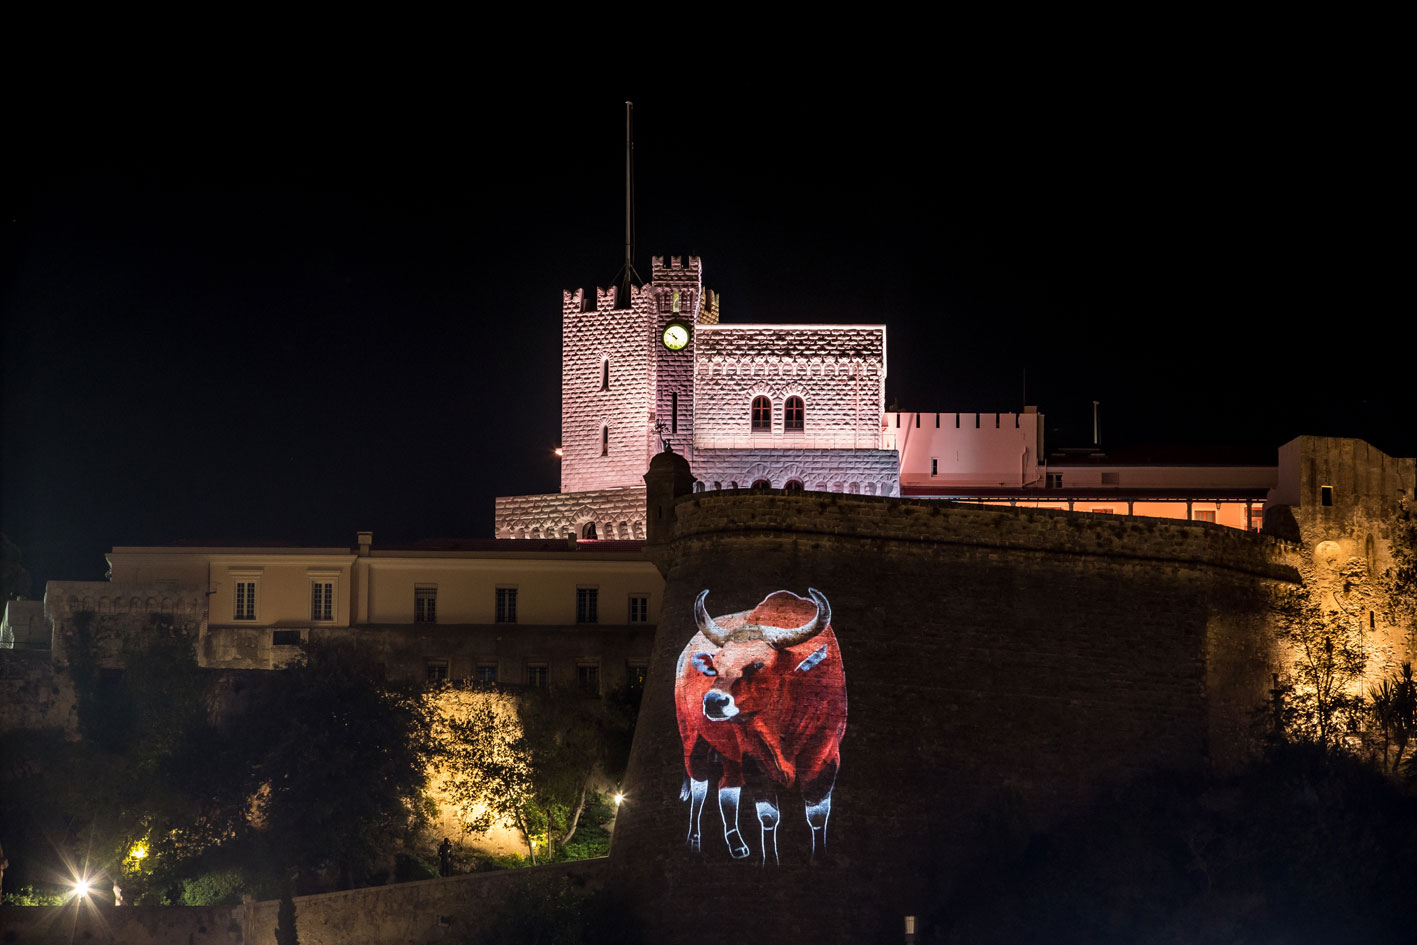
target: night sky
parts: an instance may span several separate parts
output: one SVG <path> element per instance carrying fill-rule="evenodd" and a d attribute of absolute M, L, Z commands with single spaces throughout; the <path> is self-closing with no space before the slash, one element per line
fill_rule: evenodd
<path fill-rule="evenodd" d="M 382 80 L 87 86 L 81 100 L 60 89 L 13 128 L 0 263 L 3 334 L 3 528 L 36 580 L 101 579 L 109 547 L 205 538 L 348 544 L 366 527 L 380 540 L 491 536 L 494 496 L 557 490 L 561 290 L 612 284 L 622 257 L 623 100 L 635 99 L 638 271 L 648 278 L 651 255 L 700 255 L 707 285 L 723 294 L 723 321 L 887 323 L 890 401 L 907 410 L 1018 410 L 1026 398 L 1047 413 L 1050 449 L 1089 438 L 1092 400 L 1102 401 L 1104 444 L 1275 444 L 1301 433 L 1362 436 L 1393 455 L 1415 454 L 1410 294 L 1396 284 L 1410 264 L 1410 238 L 1396 236 L 1411 160 L 1380 62 L 1339 69 L 1230 53 L 1025 71 L 1005 66 L 755 83 L 652 79 L 512 88 L 463 74 L 457 84 Z"/>

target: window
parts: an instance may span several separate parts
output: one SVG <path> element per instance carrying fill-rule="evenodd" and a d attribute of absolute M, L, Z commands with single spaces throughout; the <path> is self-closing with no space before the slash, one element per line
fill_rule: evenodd
<path fill-rule="evenodd" d="M 1333 487 L 1325 485 L 1321 487 L 1321 506 L 1330 507 L 1333 505 Z"/>
<path fill-rule="evenodd" d="M 609 361 L 607 357 L 602 363 L 601 382 L 601 390 L 609 390 L 610 386 L 609 379 Z"/>
<path fill-rule="evenodd" d="M 256 620 L 256 596 L 257 582 L 252 580 L 238 580 L 235 584 L 235 601 L 234 620 Z"/>
<path fill-rule="evenodd" d="M 791 479 L 786 482 L 784 489 L 789 492 L 799 493 L 803 491 L 803 483 L 797 479 Z"/>
<path fill-rule="evenodd" d="M 426 678 L 429 683 L 439 683 L 446 682 L 449 677 L 449 664 L 447 659 L 440 660 L 426 660 Z"/>
<path fill-rule="evenodd" d="M 301 642 L 301 630 L 273 630 L 272 635 L 272 646 L 298 646 Z"/>
<path fill-rule="evenodd" d="M 517 587 L 497 587 L 496 592 L 495 623 L 517 623 Z"/>
<path fill-rule="evenodd" d="M 437 590 L 436 585 L 417 585 L 415 589 L 414 614 L 414 621 L 420 623 L 436 623 L 436 604 Z"/>
<path fill-rule="evenodd" d="M 597 538 L 597 530 L 595 522 L 587 522 L 582 526 L 581 533 L 581 539 L 593 540 Z"/>
<path fill-rule="evenodd" d="M 756 489 L 764 489 L 772 487 L 768 479 L 757 479 L 752 483 L 751 488 Z"/>
<path fill-rule="evenodd" d="M 1059 489 L 1063 488 L 1062 473 L 1048 473 L 1046 476 L 1046 488 L 1053 489 Z"/>
<path fill-rule="evenodd" d="M 678 396 L 677 392 L 671 392 L 671 434 L 677 434 L 678 430 Z"/>
<path fill-rule="evenodd" d="M 578 686 L 585 695 L 600 695 L 599 665 L 583 664 L 578 666 L 577 670 Z"/>
<path fill-rule="evenodd" d="M 333 596 L 334 586 L 333 582 L 323 581 L 313 581 L 311 587 L 311 621 L 333 621 Z"/>
<path fill-rule="evenodd" d="M 1198 521 L 1202 521 L 1214 523 L 1216 520 L 1216 510 L 1201 510 L 1197 509 L 1193 511 L 1193 520 Z"/>
<path fill-rule="evenodd" d="M 475 669 L 475 680 L 478 685 L 491 685 L 496 684 L 498 676 L 497 667 L 496 663 L 479 663 Z"/>
<path fill-rule="evenodd" d="M 547 684 L 548 668 L 546 664 L 529 664 L 527 667 L 527 685 L 537 688 L 546 688 Z"/>
<path fill-rule="evenodd" d="M 1263 527 L 1263 519 L 1264 515 L 1262 506 L 1251 506 L 1249 510 L 1249 531 L 1260 532 Z"/>
<path fill-rule="evenodd" d="M 802 398 L 795 396 L 787 397 L 784 408 L 784 431 L 800 433 L 804 430 L 804 404 Z"/>
<path fill-rule="evenodd" d="M 632 594 L 629 598 L 629 623 L 644 623 L 648 621 L 648 595 L 640 594 Z"/>
<path fill-rule="evenodd" d="M 577 589 L 576 596 L 576 623 L 581 624 L 593 624 L 598 623 L 598 588 L 592 587 L 582 587 Z"/>
<path fill-rule="evenodd" d="M 938 475 L 938 458 L 932 456 L 931 461 L 931 476 L 935 476 Z"/>
<path fill-rule="evenodd" d="M 608 456 L 608 426 L 602 427 L 601 446 L 600 456 Z"/>
<path fill-rule="evenodd" d="M 642 692 L 644 688 L 647 677 L 647 665 L 636 663 L 629 663 L 627 666 L 627 686 L 632 691 Z"/>
<path fill-rule="evenodd" d="M 771 401 L 765 396 L 759 395 L 753 399 L 751 410 L 751 432 L 771 432 Z"/>

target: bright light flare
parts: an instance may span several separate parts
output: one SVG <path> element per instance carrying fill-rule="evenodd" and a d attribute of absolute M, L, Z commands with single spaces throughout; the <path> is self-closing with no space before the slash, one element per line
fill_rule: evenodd
<path fill-rule="evenodd" d="M 563 448 L 558 446 L 559 447 L 554 448 L 553 453 L 557 458 L 563 458 L 564 454 Z"/>
<path fill-rule="evenodd" d="M 625 798 L 625 794 L 618 792 L 614 795 L 613 800 L 617 807 L 621 805 Z"/>
<path fill-rule="evenodd" d="M 79 879 L 74 884 L 73 888 L 76 898 L 86 898 L 91 890 L 91 885 L 87 879 Z"/>
<path fill-rule="evenodd" d="M 144 843 L 140 841 L 134 844 L 130 851 L 129 856 L 135 860 L 141 860 L 148 856 L 148 851 Z"/>

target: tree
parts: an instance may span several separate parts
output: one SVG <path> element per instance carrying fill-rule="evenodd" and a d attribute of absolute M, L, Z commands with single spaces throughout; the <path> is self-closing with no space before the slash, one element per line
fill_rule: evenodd
<path fill-rule="evenodd" d="M 497 824 L 516 828 L 522 838 L 532 865 L 536 865 L 535 839 L 545 820 L 535 802 L 531 746 L 525 736 L 513 699 L 495 692 L 446 690 L 439 695 L 440 709 L 437 731 L 447 775 L 443 784 L 460 811 L 464 833 L 485 833 Z"/>
<path fill-rule="evenodd" d="M 548 856 L 565 849 L 577 833 L 592 794 L 591 787 L 598 773 L 616 777 L 623 771 L 631 726 L 627 700 L 588 698 L 578 690 L 537 690 L 513 695 L 501 692 L 448 690 L 443 696 L 443 717 L 440 728 L 448 774 L 443 784 L 460 810 L 466 833 L 481 833 L 500 823 L 519 830 L 533 865 L 536 861 L 536 838 L 544 834 Z"/>
<path fill-rule="evenodd" d="M 1310 741 L 1325 747 L 1342 747 L 1341 735 L 1359 731 L 1364 715 L 1364 700 L 1358 689 L 1367 661 L 1357 634 L 1344 614 L 1325 611 L 1305 589 L 1284 595 L 1280 612 L 1292 658 L 1280 686 L 1283 699 L 1281 722 L 1285 736 L 1292 740 Z"/>
<path fill-rule="evenodd" d="M 578 690 L 538 690 L 523 697 L 518 704 L 525 734 L 531 750 L 534 799 L 548 819 L 548 841 L 553 849 L 563 849 L 575 837 L 597 771 L 617 781 L 623 773 L 632 726 L 626 700 L 615 694 L 605 700 L 587 698 Z"/>
<path fill-rule="evenodd" d="M 1382 766 L 1385 771 L 1396 773 L 1402 765 L 1404 755 L 1413 735 L 1417 733 L 1417 680 L 1414 680 L 1412 662 L 1406 662 L 1394 677 L 1382 680 L 1378 686 L 1370 690 L 1371 710 L 1374 723 L 1381 737 Z M 1390 748 L 1394 750 L 1390 757 Z"/>
<path fill-rule="evenodd" d="M 302 660 L 259 679 L 252 710 L 242 723 L 254 741 L 251 789 L 256 820 L 285 883 L 291 875 L 333 869 L 342 889 L 360 883 L 375 864 L 409 836 L 422 817 L 426 766 L 432 750 L 432 717 L 417 686 L 390 684 L 382 679 L 376 663 L 350 644 L 313 642 L 305 646 Z"/>

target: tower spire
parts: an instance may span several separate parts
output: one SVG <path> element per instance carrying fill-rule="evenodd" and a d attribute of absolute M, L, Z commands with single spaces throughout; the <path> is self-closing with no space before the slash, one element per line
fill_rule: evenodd
<path fill-rule="evenodd" d="M 625 253 L 624 262 L 615 280 L 617 288 L 617 306 L 623 308 L 629 307 L 632 286 L 643 285 L 643 280 L 633 266 L 634 241 L 633 172 L 632 102 L 627 100 L 625 116 L 626 135 L 625 140 Z"/>

